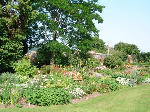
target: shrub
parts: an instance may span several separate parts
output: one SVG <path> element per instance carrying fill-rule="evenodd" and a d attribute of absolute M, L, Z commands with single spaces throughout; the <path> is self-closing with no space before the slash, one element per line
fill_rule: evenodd
<path fill-rule="evenodd" d="M 99 81 L 100 79 L 96 77 L 92 76 L 94 77 L 90 77 L 89 75 L 86 75 L 82 78 L 84 78 L 84 82 L 83 87 L 82 87 L 84 91 L 88 94 L 91 94 L 99 89 L 98 84 L 99 86 Z"/>
<path fill-rule="evenodd" d="M 18 32 L 16 37 L 8 36 L 4 35 L 6 36 L 1 36 L 1 34 L 2 34 L 5 32 L 1 33 L 1 31 L 0 30 L 0 73 L 6 72 L 10 71 L 8 72 L 12 72 L 13 71 L 11 65 L 13 62 L 21 58 L 23 53 L 23 45 L 21 41 L 20 43 L 20 34 L 19 36 Z"/>
<path fill-rule="evenodd" d="M 115 90 L 119 89 L 119 85 L 117 83 L 115 79 L 109 78 L 105 78 L 103 79 L 102 79 L 100 83 L 101 83 L 98 91 L 101 93 L 111 92 L 112 91 L 117 91 Z"/>
<path fill-rule="evenodd" d="M 87 67 L 90 68 L 95 68 L 99 66 L 100 65 L 100 61 L 97 59 L 92 58 L 88 58 L 86 64 Z"/>
<path fill-rule="evenodd" d="M 61 65 L 59 64 L 64 65 L 68 65 L 69 63 L 69 56 L 71 53 L 71 52 L 70 48 L 56 41 L 50 41 L 47 43 L 42 45 L 37 51 L 37 56 L 35 58 L 34 64 L 38 65 L 39 66 L 46 65 L 50 64 L 50 61 L 52 61 L 55 63 L 53 64 Z"/>
<path fill-rule="evenodd" d="M 117 44 L 114 46 L 114 48 L 115 50 L 123 52 L 127 55 L 131 55 L 136 58 L 137 58 L 138 54 L 139 56 L 140 51 L 138 47 L 136 45 L 132 44 L 130 44 L 121 42 Z"/>
<path fill-rule="evenodd" d="M 35 90 L 26 96 L 27 100 L 27 102 L 31 103 L 32 104 L 43 106 L 48 106 L 52 105 L 65 104 L 70 103 L 70 98 L 71 100 L 70 94 L 65 90 L 61 88 L 41 88 L 37 90 Z"/>
<path fill-rule="evenodd" d="M 38 69 L 37 70 L 36 66 L 31 65 L 30 61 L 23 58 L 24 59 L 20 60 L 17 62 L 13 64 L 13 67 L 16 73 L 22 76 L 32 77 L 33 76 L 37 73 Z"/>
<path fill-rule="evenodd" d="M 104 59 L 104 64 L 105 66 L 110 68 L 114 68 L 118 66 L 121 66 L 123 62 L 122 61 L 118 56 L 115 56 L 111 55 L 107 57 Z"/>
<path fill-rule="evenodd" d="M 91 94 L 99 89 L 97 88 L 96 84 L 87 84 L 82 87 L 85 92 L 85 93 L 90 94 Z"/>
<path fill-rule="evenodd" d="M 82 52 L 78 53 L 80 54 L 80 58 L 84 61 L 86 59 L 90 57 L 88 55 L 90 54 L 86 54 L 90 51 L 94 51 L 104 53 L 106 52 L 106 49 L 105 42 L 97 37 L 93 37 L 93 38 L 82 39 L 78 42 L 77 46 L 77 50 L 78 49 Z"/>
<path fill-rule="evenodd" d="M 140 53 L 138 57 L 138 61 L 150 62 L 150 52 L 145 53 L 143 52 L 144 53 Z"/>
<path fill-rule="evenodd" d="M 105 42 L 97 37 L 92 37 L 94 38 L 84 39 L 83 39 L 80 41 L 79 42 L 77 45 L 77 48 L 81 50 L 82 52 L 87 53 L 88 51 L 95 50 L 93 51 L 104 53 L 106 50 Z"/>
<path fill-rule="evenodd" d="M 112 54 L 114 56 L 118 56 L 122 61 L 126 61 L 127 59 L 127 54 L 121 51 L 113 51 Z"/>
<path fill-rule="evenodd" d="M 71 65 L 76 68 L 79 67 L 83 66 L 83 61 L 79 54 L 79 52 L 73 51 L 72 52 L 72 53 L 69 58 L 69 61 L 70 65 Z"/>

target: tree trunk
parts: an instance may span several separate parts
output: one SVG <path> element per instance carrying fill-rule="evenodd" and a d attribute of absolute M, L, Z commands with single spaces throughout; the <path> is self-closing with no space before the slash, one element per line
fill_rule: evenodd
<path fill-rule="evenodd" d="M 56 41 L 57 37 L 57 31 L 55 29 L 53 32 L 53 40 Z"/>
<path fill-rule="evenodd" d="M 54 61 L 55 53 L 53 51 L 50 61 L 50 65 L 54 65 Z M 56 41 L 57 37 L 57 31 L 55 29 L 53 32 L 53 41 Z"/>
<path fill-rule="evenodd" d="M 24 47 L 23 48 L 23 55 L 25 55 L 28 51 L 28 45 L 26 39 L 22 41 Z"/>

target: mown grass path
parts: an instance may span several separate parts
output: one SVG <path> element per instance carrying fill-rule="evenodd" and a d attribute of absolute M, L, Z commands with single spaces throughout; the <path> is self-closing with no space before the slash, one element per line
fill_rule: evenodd
<path fill-rule="evenodd" d="M 144 85 L 140 86 L 131 88 L 127 88 L 114 92 L 106 94 L 103 95 L 89 100 L 88 101 L 84 101 L 76 104 L 72 104 L 61 106 L 42 107 L 32 108 L 26 108 L 18 109 L 20 108 L 6 109 L 0 109 L 0 112 L 150 112 L 150 85 Z"/>

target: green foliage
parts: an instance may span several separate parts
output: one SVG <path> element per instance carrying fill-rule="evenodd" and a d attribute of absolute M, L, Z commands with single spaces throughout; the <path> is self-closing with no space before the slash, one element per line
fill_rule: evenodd
<path fill-rule="evenodd" d="M 103 40 L 98 38 L 99 37 L 96 37 L 92 38 L 92 44 L 91 42 L 92 46 L 92 49 L 90 50 L 102 53 L 105 53 L 106 52 L 106 48 L 105 43 Z"/>
<path fill-rule="evenodd" d="M 71 98 L 69 93 L 65 90 L 60 88 L 40 88 L 39 90 L 35 90 L 31 93 L 26 96 L 27 100 L 27 102 L 28 102 L 32 104 L 43 106 L 57 105 L 60 104 L 66 104 L 70 103 L 70 98 Z"/>
<path fill-rule="evenodd" d="M 16 74 L 12 73 L 7 73 L 9 72 L 5 73 L 2 73 L 0 76 L 0 84 L 4 84 L 6 82 L 13 84 L 17 84 L 24 83 L 27 79 L 24 78 L 19 76 L 19 75 L 15 73 Z"/>
<path fill-rule="evenodd" d="M 117 56 L 109 55 L 111 56 L 107 56 L 104 60 L 104 64 L 106 67 L 113 68 L 123 65 L 121 64 L 123 63 L 121 59 Z"/>
<path fill-rule="evenodd" d="M 18 103 L 18 102 L 21 97 L 21 92 L 16 90 L 17 89 L 13 87 L 15 86 L 11 84 L 12 83 L 6 82 L 1 88 L 0 98 L 0 102 L 3 104 L 7 105 L 11 104 L 15 104 Z"/>
<path fill-rule="evenodd" d="M 27 34 L 27 30 L 29 25 L 29 21 L 32 20 L 34 13 L 33 15 L 32 5 L 30 5 L 30 0 L 26 1 L 18 0 L 16 5 L 15 1 L 10 2 L 10 1 L 1 0 L 0 5 L 0 29 L 1 27 L 0 34 L 0 69 L 0 73 L 3 72 L 10 71 L 12 70 L 11 65 L 13 62 L 19 59 L 23 56 L 23 52 L 26 44 L 26 40 L 25 39 Z"/>
<path fill-rule="evenodd" d="M 141 84 L 144 79 L 144 77 L 142 77 L 140 71 L 135 71 L 137 70 L 134 71 L 129 75 L 126 76 L 126 78 L 135 79 L 137 84 Z"/>
<path fill-rule="evenodd" d="M 71 85 L 72 85 L 74 81 L 72 77 L 73 76 L 71 76 L 68 74 L 66 73 L 70 73 L 69 72 L 59 68 L 51 68 L 50 71 L 49 75 L 46 70 L 45 72 L 41 71 L 42 74 L 40 74 L 34 77 L 34 79 L 32 79 L 28 82 L 31 82 L 27 85 L 30 85 L 30 83 L 34 83 L 35 81 L 35 87 L 33 85 L 33 87 L 31 86 L 32 89 L 35 88 L 36 88 L 36 86 L 50 88 L 67 88 Z M 65 74 L 66 76 L 63 75 Z"/>
<path fill-rule="evenodd" d="M 51 72 L 51 74 L 54 74 L 52 75 L 47 75 L 49 76 L 45 79 L 48 79 L 46 82 L 43 78 L 43 83 L 46 87 L 51 88 L 49 87 L 60 88 L 68 88 L 72 83 L 73 85 L 73 79 L 69 76 L 64 76 L 63 74 L 59 73 L 57 69 L 56 70 Z"/>
<path fill-rule="evenodd" d="M 53 64 L 61 65 L 59 64 L 64 65 L 68 65 L 69 63 L 69 56 L 71 52 L 71 50 L 69 49 L 70 48 L 56 41 L 51 41 L 43 45 L 38 49 L 36 58 L 35 59 L 35 63 L 41 65 L 39 66 L 46 64 L 50 64 L 50 61 L 52 61 L 55 63 Z"/>
<path fill-rule="evenodd" d="M 12 66 L 13 61 L 15 61 L 20 58 L 22 57 L 22 50 L 23 52 L 22 47 L 23 49 L 22 43 L 21 43 L 14 41 L 9 41 L 5 40 L 5 42 L 1 42 L 2 38 L 7 38 L 5 37 L 0 37 L 0 43 L 3 43 L 3 45 L 0 45 L 0 67 L 1 65 L 0 69 L 0 73 L 3 72 L 8 71 L 12 71 L 11 64 Z"/>
<path fill-rule="evenodd" d="M 110 76 L 114 73 L 113 72 L 111 69 L 108 69 L 104 70 L 97 70 L 98 73 L 103 73 Z"/>
<path fill-rule="evenodd" d="M 126 53 L 125 53 L 121 51 L 113 51 L 111 54 L 114 56 L 118 56 L 122 61 L 126 61 L 127 60 L 127 56 Z"/>
<path fill-rule="evenodd" d="M 16 73 L 22 76 L 32 77 L 37 74 L 38 68 L 37 70 L 36 66 L 31 65 L 30 61 L 26 59 L 22 58 L 24 59 L 20 60 L 17 62 L 13 64 L 13 67 Z"/>
<path fill-rule="evenodd" d="M 23 105 L 19 104 L 14 105 L 18 108 L 22 108 L 22 106 Z"/>
<path fill-rule="evenodd" d="M 121 77 L 126 78 L 126 76 L 120 73 L 113 73 L 111 76 L 111 77 L 117 79 L 115 78 Z"/>
<path fill-rule="evenodd" d="M 146 62 L 150 62 L 150 52 L 145 53 L 143 52 L 141 53 L 140 53 L 138 57 L 138 61 Z"/>
<path fill-rule="evenodd" d="M 88 58 L 86 62 L 86 66 L 89 68 L 94 68 L 99 66 L 100 65 L 100 61 L 97 59 L 92 58 Z"/>
<path fill-rule="evenodd" d="M 121 85 L 127 85 L 132 87 L 136 85 L 137 84 L 141 84 L 144 80 L 144 76 L 141 75 L 141 71 L 135 71 L 137 70 L 133 71 L 131 72 L 133 73 L 127 74 L 123 73 L 125 72 L 121 73 L 115 73 L 111 75 L 111 77 L 117 79 L 118 77 L 118 81 L 121 83 L 123 84 Z"/>
<path fill-rule="evenodd" d="M 103 78 L 92 76 L 88 75 L 90 74 L 86 74 L 83 76 L 83 79 L 84 83 L 80 85 L 82 85 L 82 89 L 88 94 L 92 94 L 94 92 L 99 92 L 101 89 L 101 85 L 103 81 L 103 80 L 107 79 L 105 77 Z"/>
<path fill-rule="evenodd" d="M 78 43 L 77 47 L 80 51 L 81 50 L 82 53 L 87 53 L 89 51 L 94 51 L 104 53 L 106 50 L 105 42 L 97 37 L 92 37 L 94 38 L 87 39 L 83 39 Z"/>
<path fill-rule="evenodd" d="M 11 91 L 12 85 L 8 84 L 10 83 L 5 83 L 7 84 L 3 87 L 3 92 L 2 90 L 0 97 L 1 95 L 1 100 L 0 98 L 1 103 L 6 104 L 4 105 L 8 105 L 10 102 Z"/>
<path fill-rule="evenodd" d="M 43 65 L 40 69 L 42 72 L 42 74 L 49 74 L 51 70 L 49 65 Z"/>
<path fill-rule="evenodd" d="M 32 1 L 32 3 L 35 9 L 38 13 L 36 18 L 31 27 L 32 28 L 33 27 L 34 28 L 31 34 L 34 37 L 28 40 L 31 42 L 33 41 L 37 41 L 36 42 L 42 38 L 43 38 L 46 42 L 49 38 L 47 40 L 47 36 L 50 37 L 51 40 L 55 40 L 58 38 L 59 38 L 66 42 L 69 46 L 73 46 L 77 44 L 80 39 L 83 38 L 91 37 L 92 35 L 97 36 L 98 34 L 98 30 L 97 30 L 93 21 L 93 20 L 97 20 L 99 24 L 103 22 L 103 20 L 97 12 L 101 13 L 104 6 L 99 5 L 97 0 L 95 1 L 89 1 L 81 0 L 83 1 L 78 0 L 74 1 L 74 0 L 69 1 L 67 0 L 56 0 L 58 1 L 51 0 L 53 1 L 45 0 L 39 0 L 37 1 Z M 40 22 L 41 24 L 39 27 L 36 22 Z M 50 32 L 50 34 L 46 33 L 49 32 Z M 53 36 L 49 35 L 52 34 L 53 34 Z"/>
<path fill-rule="evenodd" d="M 79 58 L 83 61 L 84 65 L 87 64 L 86 62 L 88 59 L 89 58 L 93 57 L 89 54 L 87 53 L 90 51 L 94 51 L 103 53 L 106 52 L 106 47 L 104 41 L 100 39 L 97 37 L 92 37 L 94 38 L 82 39 L 81 38 L 81 42 L 80 40 L 77 45 L 77 49 L 80 50 L 79 54 Z"/>
<path fill-rule="evenodd" d="M 76 68 L 81 68 L 82 65 L 83 67 L 83 60 L 82 60 L 80 55 L 79 52 L 75 51 L 72 51 L 72 53 L 69 58 L 69 61 L 70 65 L 71 65 Z"/>
<path fill-rule="evenodd" d="M 1 109 L 2 112 L 19 112 L 17 111 L 24 112 L 61 112 L 85 112 L 86 109 L 86 112 L 95 112 L 95 110 L 98 112 L 149 112 L 150 110 L 150 108 L 147 107 L 149 107 L 150 97 L 149 92 L 150 94 L 150 88 L 149 84 L 145 84 L 137 87 L 131 88 L 124 88 L 120 91 L 113 92 L 108 94 L 97 96 L 97 97 L 90 100 L 75 104 L 62 106 L 43 107 L 29 108 L 25 108 L 21 109 L 15 108 L 12 109 L 8 108 Z"/>
<path fill-rule="evenodd" d="M 92 94 L 93 92 L 98 91 L 99 87 L 99 78 L 95 77 L 90 77 L 87 75 L 82 78 L 84 78 L 84 82 L 86 82 L 82 85 L 84 86 L 82 87 L 84 91 L 88 94 Z"/>
<path fill-rule="evenodd" d="M 109 78 L 105 78 L 101 80 L 101 84 L 99 90 L 97 90 L 101 93 L 105 93 L 107 92 L 116 91 L 118 88 L 119 90 L 119 85 L 117 83 L 115 79 Z"/>
<path fill-rule="evenodd" d="M 0 29 L 1 27 L 0 34 L 0 73 L 3 72 L 11 70 L 11 64 L 19 59 L 27 52 L 28 46 L 29 45 L 30 47 L 34 46 L 39 45 L 39 40 L 42 39 L 44 40 L 44 43 L 50 40 L 55 40 L 58 38 L 67 44 L 67 45 L 72 46 L 77 45 L 78 41 L 84 38 L 95 36 L 97 36 L 99 31 L 97 29 L 95 25 L 93 20 L 97 20 L 99 24 L 100 23 L 104 20 L 100 17 L 99 13 L 101 13 L 104 6 L 99 5 L 97 0 L 91 1 L 78 0 L 74 1 L 66 0 L 30 0 L 1 0 L 0 5 Z M 56 58 L 55 62 L 58 63 L 62 63 L 62 59 Z"/>
<path fill-rule="evenodd" d="M 138 47 L 136 45 L 132 44 L 130 44 L 121 42 L 117 44 L 114 46 L 114 49 L 125 53 L 127 55 L 131 55 L 135 57 L 136 59 L 137 57 L 138 56 L 140 52 Z"/>
<path fill-rule="evenodd" d="M 15 104 L 18 103 L 18 102 L 22 96 L 22 94 L 21 89 L 23 88 L 19 88 L 17 85 L 21 84 L 26 82 L 27 80 L 26 78 L 22 77 L 15 73 L 16 74 L 10 73 L 2 73 L 0 76 L 0 92 L 1 90 L 0 97 L 0 102 L 3 104 L 7 105 L 11 104 Z"/>

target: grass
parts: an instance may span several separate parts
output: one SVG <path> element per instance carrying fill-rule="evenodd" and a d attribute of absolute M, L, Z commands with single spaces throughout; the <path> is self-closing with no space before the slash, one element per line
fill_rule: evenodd
<path fill-rule="evenodd" d="M 61 106 L 42 107 L 34 108 L 24 108 L 18 109 L 20 108 L 6 109 L 0 109 L 0 112 L 150 112 L 150 85 L 144 85 L 140 86 L 131 88 L 127 88 L 114 92 L 106 94 L 103 95 L 87 101 L 81 102 L 76 104 L 72 104 Z"/>

